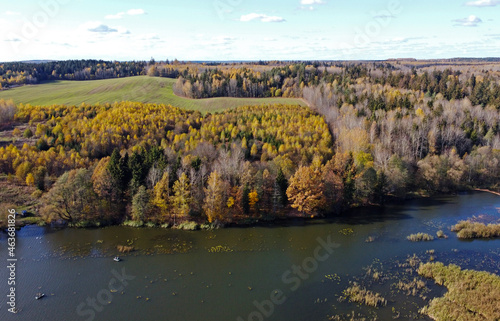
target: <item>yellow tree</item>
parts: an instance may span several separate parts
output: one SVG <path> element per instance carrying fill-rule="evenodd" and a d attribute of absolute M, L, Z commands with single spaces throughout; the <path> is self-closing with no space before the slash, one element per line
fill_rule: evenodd
<path fill-rule="evenodd" d="M 185 173 L 182 173 L 178 180 L 174 183 L 173 190 L 174 194 L 173 199 L 173 204 L 176 214 L 183 216 L 187 216 L 189 212 L 190 206 L 192 199 L 191 192 L 191 188 L 188 177 Z"/>
<path fill-rule="evenodd" d="M 115 201 L 119 199 L 119 192 L 113 181 L 112 177 L 108 169 L 108 165 L 111 157 L 107 157 L 101 159 L 98 164 L 94 170 L 92 177 L 93 188 L 97 195 L 102 198 L 106 199 L 110 201 Z"/>
<path fill-rule="evenodd" d="M 206 195 L 204 201 L 203 210 L 204 210 L 209 222 L 212 223 L 214 220 L 222 218 L 225 205 L 223 200 L 224 196 L 223 183 L 220 174 L 215 169 L 210 175 L 207 182 L 207 186 L 204 190 Z"/>
<path fill-rule="evenodd" d="M 290 179 L 289 186 L 287 190 L 287 195 L 292 207 L 297 209 L 304 214 L 311 215 L 326 205 L 326 199 L 323 192 L 324 188 L 321 175 L 321 170 L 318 168 L 314 168 L 301 166 L 297 171 Z"/>
<path fill-rule="evenodd" d="M 29 173 L 28 174 L 26 177 L 26 184 L 29 186 L 34 186 L 35 180 L 33 174 Z"/>
<path fill-rule="evenodd" d="M 255 211 L 255 208 L 256 204 L 259 200 L 257 191 L 254 189 L 248 194 L 249 204 L 252 211 Z"/>
<path fill-rule="evenodd" d="M 154 193 L 153 204 L 160 209 L 161 217 L 165 217 L 169 209 L 170 190 L 169 187 L 169 174 L 167 170 L 163 175 L 159 182 L 155 185 L 153 193 Z"/>

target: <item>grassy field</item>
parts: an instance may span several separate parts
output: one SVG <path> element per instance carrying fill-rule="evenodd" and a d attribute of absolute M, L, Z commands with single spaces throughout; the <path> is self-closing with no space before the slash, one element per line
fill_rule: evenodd
<path fill-rule="evenodd" d="M 284 98 L 221 98 L 199 99 L 195 100 L 179 97 L 174 94 L 172 89 L 175 79 L 165 78 L 156 78 L 145 76 L 134 77 L 88 81 L 57 81 L 43 84 L 24 86 L 2 91 L 0 91 L 0 99 L 13 99 L 15 103 L 38 105 L 50 105 L 55 104 L 78 105 L 84 102 L 90 104 L 120 101 L 134 101 L 148 103 L 159 103 L 170 104 L 177 107 L 204 112 L 214 112 L 245 105 L 256 105 L 276 103 L 306 105 L 302 99 Z"/>

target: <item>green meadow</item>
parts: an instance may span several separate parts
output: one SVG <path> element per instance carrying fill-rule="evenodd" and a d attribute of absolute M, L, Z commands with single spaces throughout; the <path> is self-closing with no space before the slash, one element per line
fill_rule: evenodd
<path fill-rule="evenodd" d="M 85 81 L 57 81 L 36 85 L 29 85 L 6 90 L 0 91 L 0 99 L 13 99 L 16 104 L 49 105 L 55 104 L 76 105 L 83 103 L 91 104 L 100 103 L 112 103 L 118 101 L 134 101 L 146 103 L 161 103 L 191 110 L 197 110 L 203 112 L 216 112 L 235 107 L 249 105 L 273 104 L 275 103 L 301 105 L 307 105 L 303 100 L 291 98 L 229 98 L 189 99 L 177 96 L 173 92 L 172 87 L 176 80 L 169 78 L 157 78 L 145 76 Z"/>

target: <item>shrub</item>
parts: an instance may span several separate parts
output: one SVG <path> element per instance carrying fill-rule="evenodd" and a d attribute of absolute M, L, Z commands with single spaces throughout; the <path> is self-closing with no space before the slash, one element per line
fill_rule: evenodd
<path fill-rule="evenodd" d="M 449 237 L 445 234 L 444 233 L 442 230 L 438 230 L 436 234 L 438 238 L 445 238 L 445 239 Z"/>
<path fill-rule="evenodd" d="M 426 233 L 418 233 L 416 234 L 412 234 L 408 236 L 407 237 L 408 240 L 413 242 L 426 241 L 430 241 L 434 240 L 434 237 Z"/>
<path fill-rule="evenodd" d="M 28 128 L 24 131 L 23 136 L 25 138 L 30 138 L 34 135 L 33 134 L 30 128 Z"/>
<path fill-rule="evenodd" d="M 472 222 L 470 220 L 466 221 L 460 221 L 459 223 L 452 227 L 452 231 L 457 232 L 457 237 L 462 239 L 485 238 L 493 238 L 500 237 L 500 224 L 489 224 L 487 225 L 482 223 Z"/>

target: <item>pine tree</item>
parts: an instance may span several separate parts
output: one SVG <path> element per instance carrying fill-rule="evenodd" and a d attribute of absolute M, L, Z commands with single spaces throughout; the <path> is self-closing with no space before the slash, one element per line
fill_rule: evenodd
<path fill-rule="evenodd" d="M 137 193 L 134 196 L 132 200 L 132 219 L 137 222 L 144 221 L 145 217 L 149 210 L 149 194 L 145 187 L 142 184 L 138 189 Z"/>
<path fill-rule="evenodd" d="M 243 194 L 241 199 L 242 203 L 242 206 L 244 214 L 249 215 L 250 211 L 249 197 L 250 189 L 247 183 L 244 187 L 243 190 Z"/>
<path fill-rule="evenodd" d="M 118 149 L 116 148 L 113 152 L 110 160 L 108 164 L 108 169 L 114 182 L 118 188 L 121 193 L 124 193 L 127 187 L 128 183 L 130 179 L 130 172 L 128 166 L 128 153 L 122 158 Z"/>
<path fill-rule="evenodd" d="M 286 192 L 289 186 L 288 181 L 285 176 L 281 168 L 280 168 L 278 172 L 278 174 L 276 178 L 276 183 L 279 189 L 280 200 L 283 207 L 287 206 L 288 202 L 288 200 Z"/>

